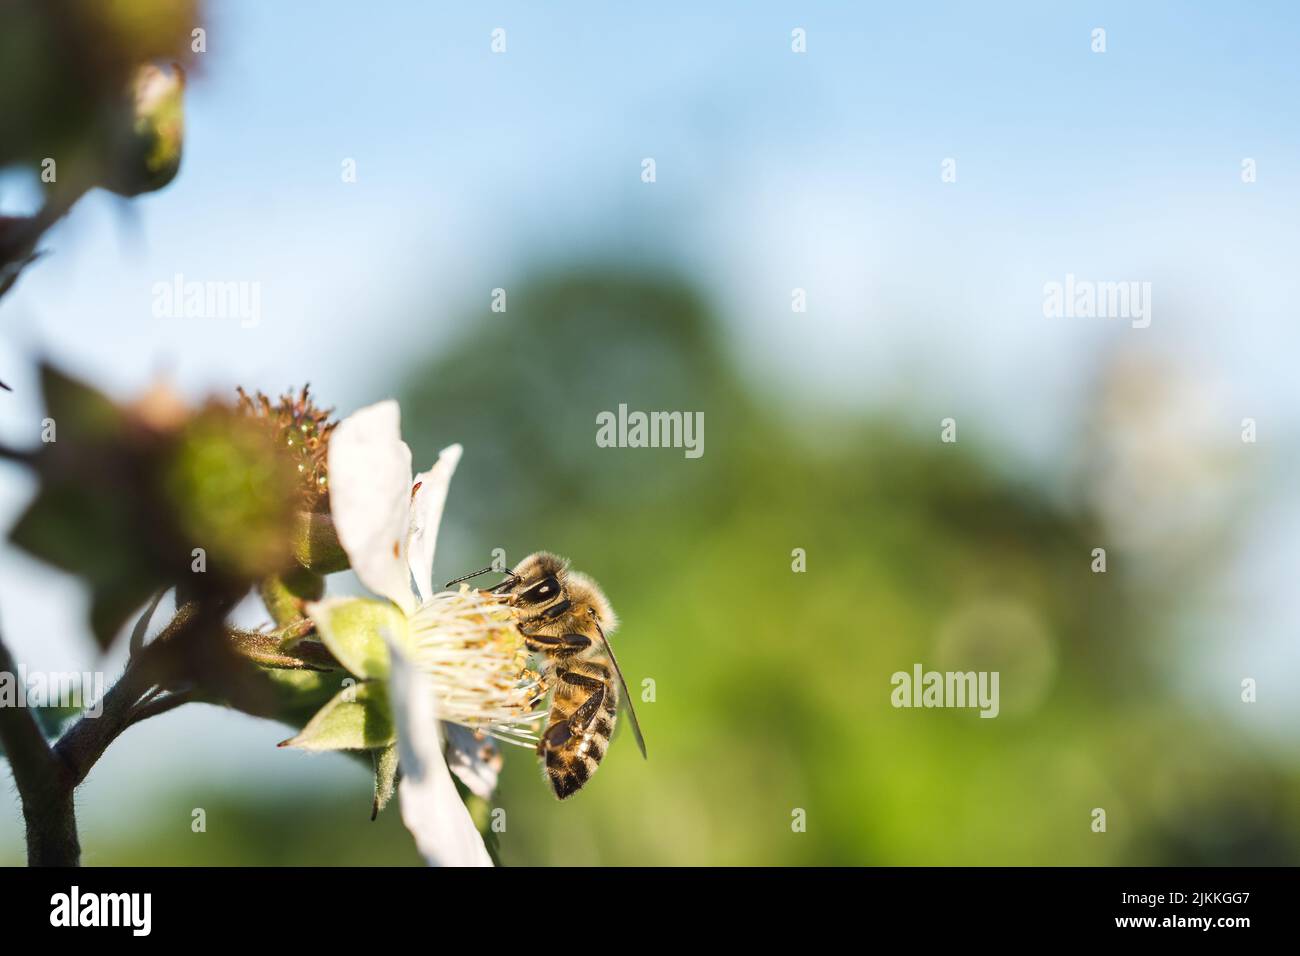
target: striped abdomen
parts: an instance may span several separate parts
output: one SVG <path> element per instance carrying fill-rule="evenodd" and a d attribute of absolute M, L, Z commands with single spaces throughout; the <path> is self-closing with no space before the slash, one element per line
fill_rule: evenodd
<path fill-rule="evenodd" d="M 555 689 L 547 725 L 538 748 L 543 760 L 547 777 L 557 797 L 563 800 L 578 791 L 594 774 L 606 752 L 615 726 L 618 702 L 608 669 L 600 663 L 584 660 L 570 660 L 556 668 Z"/>

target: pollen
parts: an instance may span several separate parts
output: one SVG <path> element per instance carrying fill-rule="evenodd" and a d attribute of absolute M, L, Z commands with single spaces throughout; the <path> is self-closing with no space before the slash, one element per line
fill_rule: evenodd
<path fill-rule="evenodd" d="M 432 676 L 442 718 L 502 740 L 527 746 L 536 742 L 535 725 L 546 713 L 538 708 L 545 691 L 538 672 L 529 667 L 530 654 L 508 608 L 501 598 L 465 588 L 436 594 L 410 616 L 414 666 Z"/>

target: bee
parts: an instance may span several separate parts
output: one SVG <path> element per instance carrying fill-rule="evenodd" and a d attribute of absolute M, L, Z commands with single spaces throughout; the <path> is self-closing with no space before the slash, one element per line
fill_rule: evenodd
<path fill-rule="evenodd" d="M 542 732 L 536 750 L 554 794 L 563 801 L 586 785 L 604 757 L 614 730 L 620 702 L 626 706 L 630 726 L 643 757 L 647 757 L 645 744 L 631 701 L 631 697 L 607 636 L 618 626 L 614 612 L 599 586 L 587 576 L 570 569 L 566 560 L 548 552 L 536 552 L 505 573 L 506 580 L 486 591 L 499 596 L 517 613 L 517 625 L 528 649 L 542 657 L 541 675 L 544 685 L 554 687 L 546 726 Z M 448 587 L 493 570 L 488 568 L 449 582 Z"/>

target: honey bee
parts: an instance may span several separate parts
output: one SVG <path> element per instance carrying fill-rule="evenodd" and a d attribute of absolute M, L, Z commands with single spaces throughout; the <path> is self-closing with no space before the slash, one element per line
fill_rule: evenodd
<path fill-rule="evenodd" d="M 517 613 L 517 625 L 529 650 L 542 656 L 541 675 L 544 685 L 554 687 L 547 722 L 536 749 L 554 794 L 563 801 L 587 784 L 605 755 L 615 726 L 620 701 L 626 705 L 630 725 L 643 758 L 646 748 L 625 681 L 606 635 L 617 627 L 617 619 L 599 586 L 587 576 L 569 569 L 567 561 L 551 553 L 537 552 L 524 559 L 512 570 L 505 572 L 508 579 L 486 591 L 502 597 Z M 448 587 L 493 570 L 488 568 L 449 582 Z"/>

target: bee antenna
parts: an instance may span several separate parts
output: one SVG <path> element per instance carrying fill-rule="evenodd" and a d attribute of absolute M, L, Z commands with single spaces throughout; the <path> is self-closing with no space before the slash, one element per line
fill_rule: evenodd
<path fill-rule="evenodd" d="M 444 587 L 450 587 L 479 576 L 483 574 L 495 571 L 495 567 L 489 566 L 487 567 L 465 575 L 448 582 Z M 503 573 L 513 576 L 513 572 L 507 571 Z"/>

